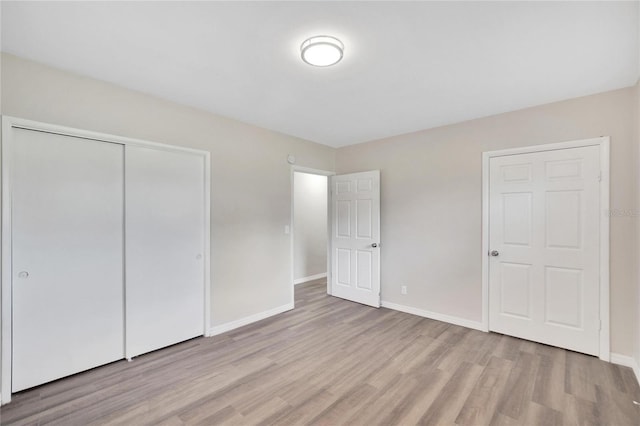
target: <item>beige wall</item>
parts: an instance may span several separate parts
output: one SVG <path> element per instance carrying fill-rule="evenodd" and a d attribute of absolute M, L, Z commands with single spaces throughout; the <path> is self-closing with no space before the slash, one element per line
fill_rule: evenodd
<path fill-rule="evenodd" d="M 335 149 L 249 125 L 92 79 L 79 76 L 9 55 L 2 54 L 2 114 L 95 131 L 206 150 L 211 152 L 211 215 L 211 287 L 212 325 L 217 325 L 285 305 L 292 300 L 290 278 L 291 271 L 290 238 L 284 232 L 284 225 L 290 225 L 291 205 L 290 167 L 286 161 L 287 153 L 295 154 L 298 165 L 333 171 Z"/>
<path fill-rule="evenodd" d="M 354 172 L 375 169 L 381 169 L 381 223 L 382 261 L 381 266 L 382 300 L 473 321 L 481 321 L 481 154 L 485 151 L 589 138 L 605 135 L 611 136 L 611 208 L 629 211 L 635 207 L 634 179 L 636 162 L 634 156 L 634 91 L 631 88 L 575 99 L 338 149 L 336 163 L 337 173 Z M 630 356 L 633 352 L 634 314 L 636 301 L 634 225 L 636 218 L 627 216 L 611 218 L 611 291 L 612 351 Z M 400 285 L 408 285 L 408 295 L 400 295 Z"/>
<path fill-rule="evenodd" d="M 327 272 L 327 176 L 295 172 L 294 178 L 294 279 L 299 279 Z"/>
<path fill-rule="evenodd" d="M 383 300 L 474 321 L 481 320 L 481 153 L 485 151 L 610 135 L 612 164 L 611 208 L 629 211 L 637 206 L 636 169 L 638 165 L 636 126 L 640 118 L 634 104 L 640 101 L 637 90 L 627 89 L 551 104 L 339 149 L 333 149 L 108 84 L 2 54 L 2 114 L 119 135 L 208 150 L 212 157 L 212 325 L 217 325 L 289 303 L 290 299 L 290 240 L 282 230 L 290 221 L 290 170 L 285 155 L 295 154 L 298 165 L 327 170 L 343 172 L 380 169 L 382 173 L 382 266 Z M 636 313 L 639 307 L 635 235 L 637 218 L 626 216 L 611 218 L 611 281 L 612 351 L 627 355 L 634 353 L 634 340 L 640 346 Z M 400 285 L 408 285 L 408 296 L 400 295 Z"/>

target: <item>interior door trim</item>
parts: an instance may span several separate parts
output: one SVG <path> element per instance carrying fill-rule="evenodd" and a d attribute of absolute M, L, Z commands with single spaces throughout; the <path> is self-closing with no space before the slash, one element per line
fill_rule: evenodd
<path fill-rule="evenodd" d="M 295 306 L 294 261 L 294 243 L 295 217 L 294 210 L 295 204 L 294 181 L 295 173 L 303 173 L 327 177 L 327 257 L 327 294 L 331 295 L 331 229 L 332 220 L 331 213 L 331 196 L 330 177 L 335 175 L 336 173 L 332 171 L 311 168 L 302 166 L 292 165 L 290 168 L 290 190 L 291 194 L 290 209 L 290 222 L 289 226 L 290 232 L 290 292 L 290 305 L 292 310 Z"/>
<path fill-rule="evenodd" d="M 2 167 L 1 186 L 2 190 L 1 247 L 1 258 L 0 262 L 2 267 L 0 289 L 0 348 L 1 352 L 0 363 L 1 378 L 0 383 L 0 406 L 11 401 L 12 353 L 12 231 L 11 220 L 12 200 L 11 169 L 11 158 L 12 128 L 36 131 L 123 145 L 138 146 L 174 152 L 184 152 L 202 156 L 205 165 L 204 182 L 204 231 L 205 235 L 204 260 L 204 310 L 203 335 L 208 336 L 211 312 L 210 307 L 211 280 L 210 261 L 211 257 L 210 238 L 210 153 L 206 151 L 90 131 L 13 117 L 4 115 L 2 119 L 1 163 Z"/>
<path fill-rule="evenodd" d="M 605 136 L 595 138 L 500 150 L 483 152 L 482 157 L 482 294 L 482 327 L 485 332 L 489 331 L 489 228 L 489 193 L 490 189 L 489 174 L 490 158 L 520 154 L 594 146 L 598 146 L 600 150 L 600 170 L 601 174 L 600 185 L 600 279 L 599 304 L 600 318 L 599 359 L 609 362 L 611 358 L 610 347 L 610 280 L 609 276 L 610 260 L 610 242 L 609 238 L 610 230 L 610 219 L 608 214 L 610 206 L 610 137 Z"/>

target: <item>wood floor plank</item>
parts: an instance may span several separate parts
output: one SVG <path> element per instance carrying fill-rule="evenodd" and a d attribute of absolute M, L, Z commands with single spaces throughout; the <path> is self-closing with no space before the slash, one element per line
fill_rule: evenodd
<path fill-rule="evenodd" d="M 480 425 L 640 425 L 640 408 L 631 402 L 640 399 L 640 389 L 630 368 L 609 364 L 592 357 L 507 336 L 480 332 L 383 308 L 376 309 L 326 295 L 326 281 L 320 280 L 295 286 L 296 309 L 212 338 L 198 338 L 135 358 L 132 362 L 120 361 L 13 395 L 13 402 L 0 408 L 0 423 L 4 425 L 235 425 L 411 425 L 415 424 Z"/>
<path fill-rule="evenodd" d="M 325 425 L 329 426 L 343 423 L 350 413 L 357 411 L 370 401 L 378 391 L 377 389 L 372 386 L 367 384 L 358 383 L 353 386 L 344 392 L 344 397 L 336 399 L 333 403 L 326 407 L 309 420 L 308 424 L 311 425 L 321 426 Z"/>
<path fill-rule="evenodd" d="M 565 351 L 548 351 L 543 354 L 537 355 L 540 363 L 538 373 L 535 378 L 535 383 L 532 396 L 532 401 L 545 406 L 549 408 L 561 411 L 564 405 L 565 393 L 565 372 L 566 356 Z"/>
<path fill-rule="evenodd" d="M 299 399 L 297 404 L 293 405 L 288 409 L 283 409 L 261 422 L 265 424 L 284 425 L 290 425 L 307 424 L 321 412 L 336 401 L 336 396 L 324 390 L 320 390 L 315 392 L 306 394 L 304 399 Z"/>
<path fill-rule="evenodd" d="M 601 419 L 603 424 L 613 424 L 620 425 L 633 424 L 640 425 L 640 407 L 633 404 L 629 394 L 618 391 L 614 389 L 606 389 L 600 385 L 596 385 L 596 397 L 598 407 L 612 407 L 609 409 L 600 410 Z"/>
<path fill-rule="evenodd" d="M 543 405 L 538 404 L 535 402 L 529 402 L 527 405 L 526 411 L 524 415 L 524 423 L 529 425 L 550 426 L 560 426 L 564 424 L 562 413 Z"/>
<path fill-rule="evenodd" d="M 393 424 L 404 425 L 410 425 L 419 424 L 420 420 L 431 407 L 437 399 L 445 385 L 449 382 L 450 376 L 441 370 L 433 368 L 421 374 L 415 380 L 421 384 L 414 389 L 406 401 L 393 408 L 389 414 L 387 414 L 387 418 L 396 418 L 399 420 Z"/>
<path fill-rule="evenodd" d="M 420 424 L 429 425 L 453 424 L 458 416 L 469 394 L 482 372 L 484 368 L 468 362 L 463 362 L 456 371 L 438 395 L 436 399 L 430 407 L 424 414 L 419 421 Z"/>
<path fill-rule="evenodd" d="M 593 402 L 597 402 L 596 395 L 596 390 L 593 378 L 598 372 L 590 370 L 592 365 L 590 358 L 586 355 L 576 353 L 567 351 L 567 360 L 565 372 L 565 391 L 579 398 Z"/>
<path fill-rule="evenodd" d="M 455 421 L 459 425 L 470 425 L 468 426 L 489 424 L 495 413 L 510 373 L 513 367 L 514 362 L 493 356 L 490 360 L 480 376 L 474 387 L 471 391 Z"/>
<path fill-rule="evenodd" d="M 212 410 L 206 404 L 197 410 L 190 411 L 183 416 L 178 416 L 186 425 L 200 425 L 233 424 L 241 424 L 245 422 L 245 420 L 232 406 L 228 405 L 221 409 L 217 410 Z"/>
<path fill-rule="evenodd" d="M 521 351 L 515 361 L 507 381 L 503 389 L 501 401 L 499 403 L 496 412 L 512 418 L 516 420 L 524 420 L 523 415 L 532 396 L 539 363 L 538 358 L 533 354 L 529 352 Z"/>

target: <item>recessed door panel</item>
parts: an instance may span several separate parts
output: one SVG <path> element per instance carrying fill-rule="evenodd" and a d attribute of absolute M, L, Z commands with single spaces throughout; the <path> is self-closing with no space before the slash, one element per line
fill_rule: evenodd
<path fill-rule="evenodd" d="M 581 191 L 546 191 L 546 215 L 545 219 L 547 248 L 555 248 L 580 249 L 582 238 L 582 196 Z"/>
<path fill-rule="evenodd" d="M 351 251 L 347 249 L 338 248 L 335 255 L 336 259 L 336 265 L 337 271 L 336 276 L 337 284 L 342 286 L 351 287 Z"/>
<path fill-rule="evenodd" d="M 501 263 L 501 284 L 500 288 L 501 294 L 501 313 L 527 319 L 530 319 L 531 290 L 531 265 L 508 263 Z"/>
<path fill-rule="evenodd" d="M 373 187 L 373 179 L 371 178 L 362 178 L 357 180 L 357 192 L 364 192 L 366 193 L 372 191 Z"/>
<path fill-rule="evenodd" d="M 546 267 L 545 274 L 545 319 L 547 323 L 578 328 L 582 328 L 583 324 L 583 310 L 582 306 L 584 298 L 583 289 L 583 271 L 576 269 L 553 267 Z"/>
<path fill-rule="evenodd" d="M 337 181 L 335 184 L 335 193 L 338 194 L 347 194 L 351 192 L 351 183 L 353 182 L 347 181 Z"/>
<path fill-rule="evenodd" d="M 13 339 L 12 392 L 18 391 L 120 359 L 124 357 L 123 266 L 123 166 L 123 145 L 114 144 L 43 132 L 12 128 L 11 144 Z"/>
<path fill-rule="evenodd" d="M 501 167 L 502 179 L 503 182 L 516 183 L 526 183 L 531 181 L 532 173 L 532 167 L 530 163 L 522 164 L 505 165 Z"/>
<path fill-rule="evenodd" d="M 532 221 L 532 193 L 527 192 L 521 193 L 508 193 L 502 194 L 503 212 L 503 225 L 504 244 L 520 245 L 527 246 L 531 243 Z"/>
<path fill-rule="evenodd" d="M 582 174 L 582 159 L 570 159 L 568 160 L 545 161 L 545 168 L 546 176 L 548 180 L 577 179 L 581 178 Z"/>
<path fill-rule="evenodd" d="M 338 200 L 336 204 L 335 226 L 336 232 L 336 237 L 343 238 L 350 238 L 351 234 L 351 200 Z"/>
<path fill-rule="evenodd" d="M 370 291 L 372 290 L 372 262 L 373 264 L 372 254 L 370 250 L 365 251 L 361 250 L 356 251 L 357 267 L 357 276 L 356 285 L 358 289 Z"/>
<path fill-rule="evenodd" d="M 362 239 L 372 239 L 372 221 L 373 215 L 372 210 L 373 204 L 371 199 L 357 199 L 356 202 L 356 216 L 357 238 Z"/>

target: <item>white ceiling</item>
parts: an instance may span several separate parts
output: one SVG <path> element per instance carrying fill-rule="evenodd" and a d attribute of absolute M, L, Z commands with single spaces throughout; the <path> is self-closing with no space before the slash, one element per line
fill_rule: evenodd
<path fill-rule="evenodd" d="M 303 2 L 2 2 L 2 50 L 17 55 L 264 127 L 335 147 L 343 146 L 555 101 L 630 86 L 638 79 L 638 3 L 630 2 Z M 299 45 L 305 38 L 322 33 L 336 36 L 346 44 L 344 59 L 335 67 L 317 69 L 300 61 Z"/>

